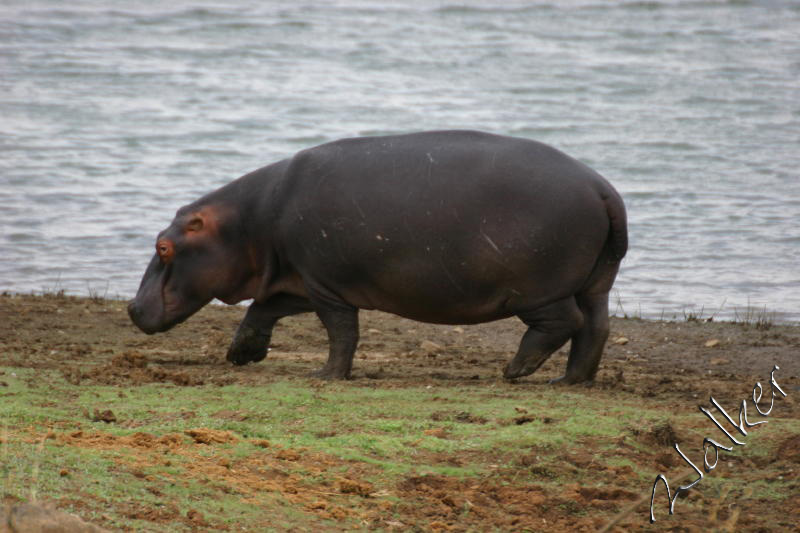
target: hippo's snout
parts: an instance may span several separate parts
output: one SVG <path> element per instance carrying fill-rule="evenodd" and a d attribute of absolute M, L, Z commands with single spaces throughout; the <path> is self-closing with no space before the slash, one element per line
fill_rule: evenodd
<path fill-rule="evenodd" d="M 142 310 L 135 300 L 134 300 L 129 303 L 127 310 L 131 320 L 140 330 L 149 335 L 151 335 L 160 331 L 160 329 L 153 324 L 148 323 Z"/>

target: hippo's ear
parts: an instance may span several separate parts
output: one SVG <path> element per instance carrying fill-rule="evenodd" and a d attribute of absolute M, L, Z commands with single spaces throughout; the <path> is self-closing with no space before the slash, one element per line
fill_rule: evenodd
<path fill-rule="evenodd" d="M 194 216 L 186 225 L 186 232 L 198 232 L 202 230 L 204 226 L 204 220 L 199 216 Z"/>

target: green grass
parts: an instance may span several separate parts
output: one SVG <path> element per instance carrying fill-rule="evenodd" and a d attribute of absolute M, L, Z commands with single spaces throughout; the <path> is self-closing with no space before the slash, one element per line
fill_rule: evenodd
<path fill-rule="evenodd" d="M 562 482 L 563 451 L 580 451 L 590 441 L 599 460 L 610 466 L 631 466 L 647 487 L 656 473 L 655 467 L 638 468 L 631 459 L 614 457 L 615 442 L 636 427 L 648 428 L 664 420 L 664 410 L 656 404 L 622 403 L 614 391 L 573 391 L 557 388 L 462 386 L 451 388 L 410 387 L 377 389 L 352 383 L 319 384 L 311 381 L 289 380 L 262 387 L 234 386 L 181 387 L 161 384 L 127 388 L 67 383 L 60 374 L 43 370 L 2 368 L 7 385 L 0 390 L 0 491 L 24 499 L 80 499 L 99 503 L 106 526 L 132 528 L 140 531 L 159 530 L 151 521 L 136 518 L 129 509 L 178 509 L 182 517 L 193 508 L 212 523 L 261 528 L 267 515 L 275 530 L 310 527 L 321 519 L 280 492 L 263 491 L 249 499 L 210 474 L 206 477 L 193 472 L 194 462 L 231 463 L 231 468 L 255 468 L 252 458 L 273 457 L 280 450 L 290 448 L 334 458 L 330 467 L 320 470 L 311 462 L 282 462 L 279 467 L 264 467 L 260 475 L 293 476 L 300 485 L 319 488 L 321 493 L 336 492 L 335 480 L 347 476 L 353 465 L 360 465 L 360 479 L 374 483 L 376 490 L 393 489 L 405 476 L 433 474 L 463 478 L 485 478 L 500 469 L 520 469 L 514 480 L 554 486 Z M 201 427 L 231 431 L 240 439 L 235 443 L 195 446 L 192 457 L 166 448 L 157 449 L 141 464 L 141 451 L 126 447 L 99 449 L 68 445 L 55 438 L 43 439 L 49 433 L 100 432 L 121 437 L 144 431 L 157 437 Z M 784 431 L 800 432 L 798 421 L 776 420 L 753 430 L 747 444 L 747 452 L 765 456 Z M 770 499 L 785 490 L 786 482 L 767 481 L 753 488 Z M 675 427 L 689 427 L 701 414 L 687 414 L 670 418 Z M 109 424 L 91 419 L 95 410 L 113 411 L 118 422 Z M 363 500 L 357 496 L 338 495 L 339 504 L 358 509 Z M 518 467 L 519 458 L 532 453 L 538 456 L 535 470 Z M 697 457 L 703 437 L 691 432 L 694 443 L 686 447 L 691 457 Z M 191 530 L 187 520 L 175 520 L 169 530 Z M 253 439 L 267 439 L 271 445 L 265 449 L 254 444 Z M 343 522 L 356 530 L 364 526 L 348 518 Z M 709 488 L 724 478 L 710 474 Z M 647 452 L 647 446 L 628 439 L 632 446 Z M 441 458 L 458 457 L 460 462 L 451 464 Z M 533 419 L 516 424 L 522 414 Z M 591 397 L 591 409 L 586 409 L 587 395 Z"/>

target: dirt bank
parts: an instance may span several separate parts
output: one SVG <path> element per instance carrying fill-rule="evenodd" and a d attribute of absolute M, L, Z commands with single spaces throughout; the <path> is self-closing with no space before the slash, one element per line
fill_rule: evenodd
<path fill-rule="evenodd" d="M 239 368 L 230 366 L 223 358 L 233 332 L 244 313 L 244 307 L 210 305 L 184 324 L 164 334 L 145 336 L 130 323 L 123 302 L 64 297 L 5 296 L 0 297 L 0 365 L 36 368 L 57 368 L 77 379 L 120 385 L 150 382 L 170 382 L 181 385 L 249 383 L 267 383 L 286 376 L 299 377 L 321 366 L 326 356 L 327 338 L 318 320 L 311 314 L 284 319 L 276 326 L 268 359 L 260 364 Z M 717 398 L 724 398 L 728 383 L 745 384 L 767 380 L 773 365 L 779 365 L 782 380 L 800 377 L 800 327 L 740 325 L 701 321 L 668 322 L 612 318 L 611 333 L 597 379 L 597 386 L 617 386 L 622 390 L 648 397 L 692 399 L 719 381 Z M 415 322 L 379 312 L 361 312 L 361 339 L 353 371 L 353 380 L 368 379 L 389 387 L 432 382 L 498 380 L 503 366 L 513 354 L 525 328 L 518 320 L 512 319 L 472 326 L 440 326 Z M 563 348 L 536 373 L 520 382 L 542 384 L 563 373 L 567 350 Z"/>

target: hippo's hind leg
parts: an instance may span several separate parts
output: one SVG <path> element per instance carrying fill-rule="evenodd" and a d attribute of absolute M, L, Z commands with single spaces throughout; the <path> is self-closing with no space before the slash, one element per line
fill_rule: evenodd
<path fill-rule="evenodd" d="M 317 307 L 316 312 L 327 331 L 329 339 L 329 354 L 326 364 L 319 370 L 311 373 L 309 376 L 324 379 L 349 379 L 353 360 L 359 337 L 358 309 L 344 304 L 337 305 L 326 305 Z"/>
<path fill-rule="evenodd" d="M 298 313 L 309 312 L 313 310 L 309 301 L 303 298 L 286 294 L 277 294 L 263 303 L 252 302 L 244 318 L 238 327 L 227 353 L 227 360 L 237 365 L 242 365 L 263 360 L 267 354 L 269 344 L 274 326 L 280 318 Z"/>
<path fill-rule="evenodd" d="M 576 303 L 575 297 L 570 297 L 534 310 L 517 313 L 520 319 L 529 327 L 523 337 L 516 355 L 504 369 L 504 378 L 511 379 L 525 376 L 534 372 L 558 349 L 580 329 L 583 323 L 583 315 Z"/>
<path fill-rule="evenodd" d="M 550 382 L 568 384 L 592 381 L 596 374 L 609 332 L 608 298 L 620 265 L 620 259 L 615 256 L 611 250 L 607 248 L 601 256 L 585 287 L 575 295 L 575 299 L 584 317 L 583 325 L 572 338 L 565 375 Z"/>
<path fill-rule="evenodd" d="M 584 324 L 572 338 L 570 351 L 565 375 L 550 382 L 569 384 L 592 381 L 596 375 L 605 344 L 609 334 L 608 299 L 608 292 L 594 294 L 580 294 L 576 296 L 577 303 L 584 315 Z"/>

